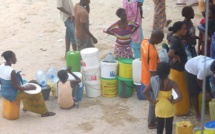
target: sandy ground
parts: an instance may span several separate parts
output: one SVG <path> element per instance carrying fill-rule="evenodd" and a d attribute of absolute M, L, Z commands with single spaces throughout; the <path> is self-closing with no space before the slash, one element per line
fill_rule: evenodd
<path fill-rule="evenodd" d="M 65 66 L 64 53 L 65 48 L 64 44 L 65 28 L 63 23 L 60 18 L 59 12 L 56 8 L 56 1 L 52 0 L 3 0 L 0 5 L 0 53 L 6 50 L 12 50 L 17 54 L 18 63 L 12 67 L 22 71 L 22 74 L 25 79 L 35 79 L 35 74 L 39 69 L 47 70 L 51 67 L 55 67 L 59 69 Z M 127 99 L 117 98 L 106 98 L 102 97 L 94 98 L 87 98 L 85 95 L 80 105 L 79 109 L 61 110 L 56 102 L 56 98 L 50 95 L 50 99 L 46 103 L 50 111 L 56 112 L 56 116 L 47 118 L 41 118 L 40 116 L 33 113 L 21 111 L 19 120 L 9 121 L 0 117 L 0 133 L 9 134 L 25 134 L 29 133 L 36 134 L 56 134 L 60 133 L 71 134 L 78 134 L 82 133 L 95 134 L 106 134 L 110 133 L 117 134 L 153 134 L 157 131 L 147 129 L 147 121 L 148 101 L 138 101 L 135 93 L 131 98 Z M 100 59 L 104 58 L 107 53 L 112 50 L 115 40 L 115 38 L 102 33 L 103 28 L 106 28 L 113 23 L 118 20 L 115 14 L 116 9 L 122 6 L 121 0 L 92 0 L 91 3 L 90 22 L 91 22 L 90 28 L 92 32 L 98 40 L 98 44 L 95 45 L 100 51 L 99 55 Z M 150 35 L 152 27 L 153 7 L 154 7 L 153 2 L 150 0 L 145 2 L 143 8 L 144 13 L 143 26 L 144 35 L 147 39 Z M 167 16 L 174 21 L 182 19 L 181 14 L 182 6 L 175 6 L 175 1 L 167 0 Z M 195 121 L 194 116 L 185 116 L 181 117 L 176 117 L 174 121 L 189 120 L 193 122 L 194 126 L 198 126 L 200 124 Z M 194 7 L 196 14 L 194 21 L 194 25 L 197 26 L 201 17 L 197 7 Z M 0 114 L 2 111 L 2 98 L 0 95 Z M 0 58 L 0 63 L 4 62 L 3 58 Z M 80 0 L 73 0 L 74 4 Z M 206 120 L 208 120 L 208 116 L 206 116 Z"/>

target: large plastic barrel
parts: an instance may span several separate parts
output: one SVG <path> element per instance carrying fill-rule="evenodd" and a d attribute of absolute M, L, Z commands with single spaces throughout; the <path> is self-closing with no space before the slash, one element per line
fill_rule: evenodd
<path fill-rule="evenodd" d="M 119 76 L 123 78 L 128 78 L 128 79 L 132 78 L 132 65 L 133 59 L 120 59 L 119 62 Z"/>
<path fill-rule="evenodd" d="M 182 72 L 172 69 L 171 68 L 170 75 L 170 79 L 171 79 L 176 82 L 180 90 L 183 97 L 181 101 L 175 104 L 174 103 L 175 111 L 175 115 L 180 115 L 178 116 L 186 115 L 188 114 L 190 105 L 189 97 L 187 88 L 187 84 L 185 78 L 185 73 L 184 71 Z"/>
<path fill-rule="evenodd" d="M 68 53 L 67 51 L 66 58 L 66 65 L 67 67 L 70 66 L 72 67 L 72 71 L 75 72 L 80 72 L 80 66 L 81 62 L 80 53 L 79 51 L 69 51 Z"/>

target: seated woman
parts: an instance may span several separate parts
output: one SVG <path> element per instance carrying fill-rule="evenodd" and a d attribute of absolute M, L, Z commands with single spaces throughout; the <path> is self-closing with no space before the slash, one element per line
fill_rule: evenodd
<path fill-rule="evenodd" d="M 106 30 L 104 32 L 111 35 L 115 36 L 117 38 L 116 43 L 114 50 L 114 54 L 116 57 L 117 58 L 133 58 L 133 54 L 131 46 L 131 36 L 138 28 L 138 24 L 135 23 L 129 20 L 127 20 L 127 17 L 125 9 L 121 8 L 120 8 L 116 11 L 116 15 L 120 18 L 120 20 L 116 22 L 112 25 Z"/>
<path fill-rule="evenodd" d="M 2 53 L 2 57 L 6 60 L 6 62 L 0 65 L 0 82 L 2 90 L 1 91 L 2 96 L 6 99 L 10 101 L 18 100 L 22 100 L 24 107 L 25 110 L 33 112 L 39 114 L 41 114 L 41 117 L 46 117 L 55 115 L 55 113 L 51 112 L 49 112 L 44 101 L 43 96 L 41 92 L 37 94 L 33 94 L 33 95 L 25 93 L 24 91 L 29 90 L 34 90 L 36 86 L 32 86 L 30 85 L 26 87 L 23 87 L 21 86 L 19 76 L 20 74 L 15 71 L 11 66 L 11 65 L 16 63 L 17 60 L 16 57 L 15 53 L 12 51 L 6 51 Z"/>

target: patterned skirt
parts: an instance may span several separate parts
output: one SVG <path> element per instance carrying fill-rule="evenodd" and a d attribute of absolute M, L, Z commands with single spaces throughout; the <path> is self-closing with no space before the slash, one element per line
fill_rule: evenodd
<path fill-rule="evenodd" d="M 16 100 L 22 100 L 24 106 L 24 110 L 25 109 L 28 111 L 30 111 L 34 113 L 40 114 L 44 114 L 48 112 L 48 110 L 44 101 L 44 100 L 43 96 L 41 92 L 37 94 L 28 94 L 23 91 L 19 91 L 16 97 Z"/>
<path fill-rule="evenodd" d="M 133 58 L 133 53 L 131 45 L 122 45 L 116 44 L 114 48 L 114 54 L 116 57 L 117 58 Z"/>

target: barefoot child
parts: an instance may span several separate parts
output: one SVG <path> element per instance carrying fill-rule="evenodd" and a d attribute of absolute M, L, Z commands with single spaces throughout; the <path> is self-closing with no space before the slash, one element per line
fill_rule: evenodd
<path fill-rule="evenodd" d="M 175 82 L 168 78 L 168 76 L 170 72 L 170 66 L 169 64 L 164 62 L 160 62 L 157 67 L 157 74 L 159 75 L 154 76 L 153 75 L 149 84 L 145 89 L 143 92 L 143 93 L 145 97 L 151 104 L 155 105 L 155 112 L 157 119 L 158 122 L 157 127 L 157 134 L 162 134 L 163 132 L 164 126 L 167 134 L 172 134 L 172 128 L 173 118 L 175 114 L 174 108 L 174 104 L 178 102 L 182 99 L 182 96 L 180 91 L 176 83 L 177 82 Z M 176 92 L 178 96 L 176 99 L 173 99 L 172 94 L 172 90 L 173 88 Z M 148 91 L 152 91 L 156 100 L 152 100 L 150 96 L 149 98 Z"/>
<path fill-rule="evenodd" d="M 57 75 L 58 75 L 58 76 L 60 80 L 57 85 L 58 87 L 58 104 L 59 104 L 61 108 L 66 109 L 71 108 L 73 107 L 75 98 L 77 94 L 79 88 L 79 84 L 77 84 L 81 82 L 81 79 L 75 75 L 75 74 L 71 72 L 71 67 L 68 67 L 67 70 L 60 70 Z M 68 75 L 67 71 L 76 79 L 74 80 L 68 80 Z M 77 105 L 78 108 L 78 104 L 76 104 L 74 105 Z"/>

